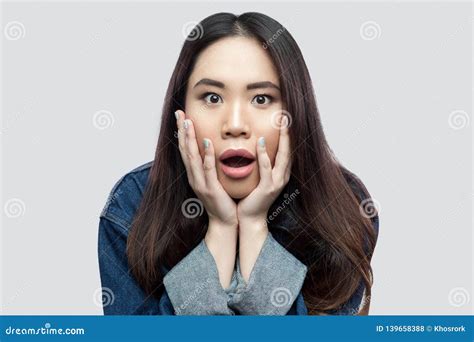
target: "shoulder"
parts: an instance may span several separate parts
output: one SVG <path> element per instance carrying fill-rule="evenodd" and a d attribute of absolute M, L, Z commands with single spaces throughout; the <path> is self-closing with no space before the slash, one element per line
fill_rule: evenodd
<path fill-rule="evenodd" d="M 341 167 L 342 172 L 346 180 L 352 191 L 356 197 L 361 208 L 368 213 L 377 236 L 379 231 L 379 216 L 377 210 L 377 203 L 371 195 L 362 181 L 357 175 L 345 168 Z"/>
<path fill-rule="evenodd" d="M 105 218 L 117 224 L 122 228 L 128 230 L 135 214 L 140 204 L 147 183 L 150 170 L 154 161 L 150 161 L 129 171 L 118 180 L 113 187 L 108 197 L 104 207 L 100 215 L 101 218 Z"/>

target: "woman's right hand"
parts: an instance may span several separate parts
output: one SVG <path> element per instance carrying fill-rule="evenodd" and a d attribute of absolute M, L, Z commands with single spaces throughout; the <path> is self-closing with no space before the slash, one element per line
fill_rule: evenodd
<path fill-rule="evenodd" d="M 209 138 L 202 142 L 204 149 L 204 161 L 202 160 L 197 143 L 194 125 L 191 119 L 185 119 L 185 113 L 181 109 L 175 112 L 177 119 L 179 147 L 181 156 L 185 166 L 189 183 L 195 193 L 203 203 L 209 217 L 209 226 L 213 225 L 233 227 L 237 228 L 238 224 L 236 203 L 227 193 L 222 186 L 217 177 L 215 154 L 212 142 Z"/>

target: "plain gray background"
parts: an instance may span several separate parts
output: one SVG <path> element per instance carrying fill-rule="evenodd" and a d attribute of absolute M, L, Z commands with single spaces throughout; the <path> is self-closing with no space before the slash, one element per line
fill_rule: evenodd
<path fill-rule="evenodd" d="M 1 75 L 2 97 L 2 203 L 2 314 L 101 314 L 97 252 L 97 232 L 100 212 L 113 185 L 126 172 L 153 159 L 165 90 L 184 39 L 183 30 L 212 13 L 260 11 L 283 23 L 299 44 L 311 73 L 326 135 L 338 158 L 363 180 L 380 209 L 380 235 L 373 259 L 374 281 L 371 314 L 471 314 L 473 290 L 472 221 L 472 6 L 469 2 L 457 3 L 360 2 L 303 3 L 251 1 L 242 3 L 188 2 L 161 3 L 101 2 L 62 3 L 56 2 L 2 3 Z"/>

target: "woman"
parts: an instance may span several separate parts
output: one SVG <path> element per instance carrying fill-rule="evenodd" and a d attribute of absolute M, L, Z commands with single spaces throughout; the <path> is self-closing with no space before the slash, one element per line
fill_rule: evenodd
<path fill-rule="evenodd" d="M 325 138 L 309 74 L 300 50 L 289 32 L 271 17 L 258 13 L 245 13 L 238 16 L 227 13 L 218 13 L 205 19 L 194 28 L 185 41 L 169 84 L 164 104 L 160 133 L 154 160 L 129 172 L 115 185 L 101 215 L 99 230 L 99 260 L 106 314 L 250 315 L 327 315 L 368 314 L 372 276 L 370 263 L 378 234 L 378 213 L 371 205 L 369 194 L 360 180 L 336 160 Z"/>

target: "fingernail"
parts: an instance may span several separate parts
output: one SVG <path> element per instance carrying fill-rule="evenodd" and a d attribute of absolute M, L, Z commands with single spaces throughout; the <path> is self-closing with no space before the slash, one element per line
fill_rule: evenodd
<path fill-rule="evenodd" d="M 176 119 L 177 121 L 179 117 L 179 115 L 178 111 L 176 111 L 174 112 Z"/>
<path fill-rule="evenodd" d="M 187 129 L 188 129 L 189 125 L 187 118 L 184 122 L 184 128 Z"/>
<path fill-rule="evenodd" d="M 259 145 L 262 147 L 266 146 L 265 145 L 265 141 L 264 137 L 260 137 L 258 141 Z"/>
<path fill-rule="evenodd" d="M 209 146 L 209 142 L 205 137 L 203 140 L 204 149 L 207 150 Z"/>

